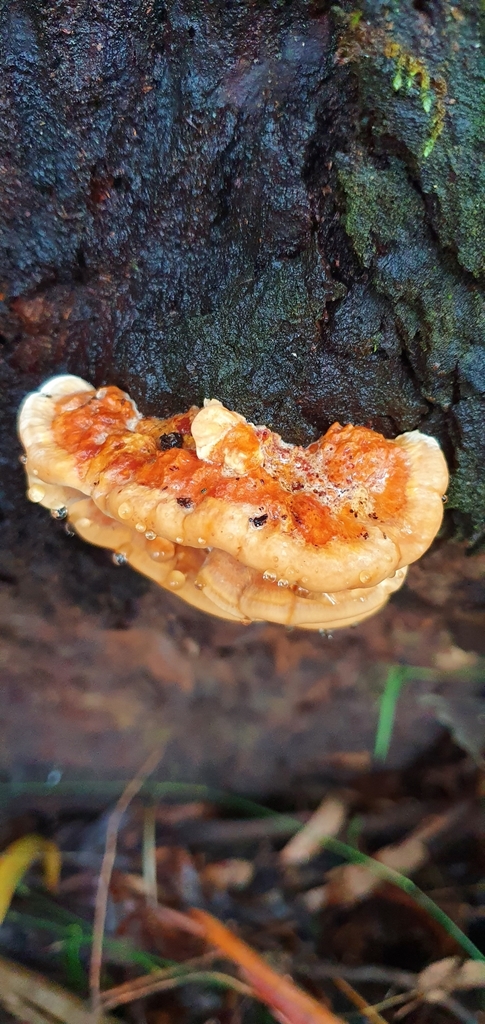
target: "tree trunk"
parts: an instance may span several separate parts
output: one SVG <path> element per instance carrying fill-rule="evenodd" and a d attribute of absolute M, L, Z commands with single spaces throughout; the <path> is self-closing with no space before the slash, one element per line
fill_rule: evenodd
<path fill-rule="evenodd" d="M 105 555 L 73 538 L 27 502 L 15 431 L 16 410 L 23 395 L 53 373 L 66 371 L 126 389 L 146 414 L 166 415 L 215 396 L 255 422 L 265 422 L 289 441 L 310 442 L 335 420 L 369 425 L 390 436 L 416 427 L 440 438 L 452 470 L 446 530 L 477 546 L 485 532 L 485 310 L 483 285 L 485 264 L 485 74 L 478 0 L 451 6 L 444 0 L 368 0 L 357 9 L 350 1 L 337 8 L 319 0 L 110 0 L 9 0 L 1 12 L 0 157 L 1 189 L 0 348 L 2 533 L 1 576 L 7 596 L 13 652 L 23 643 L 18 614 L 37 637 L 24 679 L 34 670 L 43 642 L 54 680 L 62 679 L 61 635 L 71 649 L 70 685 L 76 686 L 77 644 L 105 629 L 97 672 L 111 664 L 118 687 L 121 669 L 105 637 L 134 620 L 152 636 L 182 620 L 199 649 L 208 620 L 194 613 L 181 618 L 177 605 L 127 569 L 114 569 Z M 470 612 L 476 619 L 485 603 L 482 569 L 474 571 Z M 69 758 L 70 745 L 59 754 L 52 738 L 31 753 L 41 763 Z M 113 764 L 123 765 L 123 711 L 113 726 Z M 231 626 L 229 639 L 258 657 L 256 640 Z M 376 626 L 369 625 L 362 665 L 376 656 Z M 356 749 L 368 746 L 374 714 L 371 707 Z M 140 654 L 142 685 L 141 706 L 151 709 L 142 687 L 153 671 Z M 272 692 L 278 673 L 274 660 L 260 673 Z M 256 714 L 261 742 L 270 712 L 267 705 Z M 174 666 L 163 678 L 195 686 Z M 462 585 L 471 572 L 453 563 L 450 573 Z M 87 769 L 93 751 L 86 743 L 76 764 Z M 212 695 L 225 687 L 223 669 L 210 685 Z M 209 625 L 206 637 L 221 645 L 221 628 Z M 248 785 L 248 777 L 235 768 L 232 784 Z M 405 614 L 405 595 L 387 615 Z M 108 758 L 106 744 L 99 756 L 103 772 Z M 391 642 L 384 657 L 401 656 Z"/>

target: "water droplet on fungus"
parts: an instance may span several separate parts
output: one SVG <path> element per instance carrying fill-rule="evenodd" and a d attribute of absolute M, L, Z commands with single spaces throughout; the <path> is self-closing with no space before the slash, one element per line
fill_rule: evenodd
<path fill-rule="evenodd" d="M 145 538 L 150 541 L 155 540 L 157 536 L 155 532 L 151 531 L 146 531 L 145 534 Z"/>
<path fill-rule="evenodd" d="M 360 582 L 364 584 L 368 582 L 371 577 L 369 572 L 364 572 L 364 571 L 359 574 L 359 578 Z"/>
<path fill-rule="evenodd" d="M 172 543 L 162 538 L 157 538 L 153 541 L 149 541 L 147 544 L 147 552 L 152 559 L 156 561 L 165 561 L 174 556 L 174 547 Z"/>
<path fill-rule="evenodd" d="M 86 517 L 81 517 L 77 522 L 77 526 L 81 529 L 85 529 L 89 528 L 92 524 L 92 520 L 90 518 Z"/>
<path fill-rule="evenodd" d="M 31 502 L 38 503 L 42 501 L 45 496 L 45 490 L 38 485 L 32 485 L 27 492 L 28 497 Z"/>
<path fill-rule="evenodd" d="M 127 563 L 127 557 L 124 553 L 120 552 L 116 552 L 112 554 L 112 562 L 117 566 L 123 565 Z"/>
<path fill-rule="evenodd" d="M 173 570 L 169 575 L 168 580 L 168 584 L 171 589 L 176 590 L 180 589 L 186 582 L 186 575 L 178 570 Z"/>
<path fill-rule="evenodd" d="M 51 517 L 57 520 L 62 520 L 67 518 L 68 512 L 67 507 L 63 506 L 56 509 L 51 509 Z"/>
<path fill-rule="evenodd" d="M 137 532 L 141 533 L 145 533 L 146 528 L 146 524 L 140 522 L 135 524 L 135 528 Z"/>
<path fill-rule="evenodd" d="M 276 582 L 277 578 L 276 574 L 268 570 L 263 573 L 263 579 L 270 582 Z"/>
<path fill-rule="evenodd" d="M 118 509 L 118 515 L 121 519 L 125 519 L 129 518 L 132 514 L 133 509 L 131 505 L 127 502 L 122 502 Z"/>

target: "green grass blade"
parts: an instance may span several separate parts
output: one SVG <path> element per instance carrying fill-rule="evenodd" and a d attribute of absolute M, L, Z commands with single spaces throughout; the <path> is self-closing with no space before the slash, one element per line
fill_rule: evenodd
<path fill-rule="evenodd" d="M 377 761 L 385 762 L 389 751 L 394 725 L 397 702 L 403 685 L 408 674 L 405 668 L 400 666 L 392 666 L 388 672 L 384 688 L 379 704 L 379 714 L 374 747 L 374 757 Z"/>

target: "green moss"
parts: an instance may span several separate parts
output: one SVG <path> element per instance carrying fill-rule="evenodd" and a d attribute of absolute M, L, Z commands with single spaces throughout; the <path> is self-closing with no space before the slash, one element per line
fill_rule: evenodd
<path fill-rule="evenodd" d="M 485 519 L 483 512 L 485 505 L 485 476 L 483 470 L 485 463 L 485 400 L 475 397 L 459 402 L 453 410 L 452 423 L 452 430 L 455 447 L 457 463 L 451 482 L 449 493 L 449 505 L 464 514 L 463 535 L 468 535 L 468 522 L 473 523 L 474 531 L 471 540 L 476 542 L 485 540 Z"/>
<path fill-rule="evenodd" d="M 339 39 L 337 59 L 343 62 L 359 62 L 364 58 L 368 63 L 370 57 L 373 72 L 387 72 L 386 63 L 390 62 L 394 68 L 391 81 L 394 92 L 398 93 L 403 90 L 403 95 L 413 97 L 415 93 L 427 118 L 425 123 L 426 133 L 421 142 L 421 158 L 426 159 L 431 153 L 444 128 L 447 110 L 446 106 L 447 88 L 446 80 L 441 73 L 432 73 L 426 60 L 397 39 L 393 33 L 394 21 L 381 24 L 368 20 L 363 23 L 360 16 L 357 20 L 354 14 L 346 15 L 340 8 L 332 9 L 339 11 L 339 20 L 346 26 Z"/>
<path fill-rule="evenodd" d="M 448 412 L 456 399 L 457 372 L 475 350 L 477 340 L 485 337 L 485 305 L 479 288 L 464 281 L 457 264 L 438 253 L 432 232 L 426 222 L 423 199 L 409 179 L 407 169 L 401 160 L 391 159 L 387 168 L 377 167 L 371 159 L 342 157 L 339 161 L 339 179 L 344 193 L 346 209 L 345 226 L 362 264 L 371 271 L 373 281 L 381 294 L 391 301 L 396 317 L 404 351 L 419 382 L 421 392 L 430 404 Z M 471 517 L 475 528 L 485 515 L 485 486 L 476 483 L 482 476 L 474 452 L 482 452 L 483 418 L 485 414 L 484 398 L 476 396 L 472 419 L 466 415 L 467 400 L 462 403 L 461 415 L 467 431 L 455 432 L 458 466 L 451 493 L 450 504 Z M 476 373 L 468 393 L 476 395 L 477 379 Z"/>
<path fill-rule="evenodd" d="M 442 5 L 434 25 L 411 9 L 393 9 L 376 22 L 374 2 L 367 0 L 363 19 L 352 30 L 349 17 L 337 48 L 338 59 L 350 64 L 358 82 L 361 123 L 371 122 L 374 146 L 392 150 L 392 139 L 407 155 L 407 161 L 422 190 L 430 197 L 430 211 L 441 241 L 455 250 L 463 267 L 476 275 L 485 273 L 485 163 L 483 156 L 485 141 L 485 69 L 479 20 L 474 0 L 461 3 L 459 10 Z"/>
<path fill-rule="evenodd" d="M 485 160 L 485 71 L 476 8 L 472 0 L 464 0 L 458 11 L 443 5 L 432 19 L 408 6 L 389 6 L 377 20 L 375 4 L 368 0 L 362 21 L 351 33 L 349 23 L 340 39 L 340 58 L 349 65 L 358 90 L 359 126 L 353 142 L 337 160 L 346 231 L 370 284 L 388 301 L 400 337 L 404 359 L 411 364 L 420 392 L 429 403 L 428 428 L 439 434 L 453 460 L 449 507 L 457 508 L 464 533 L 479 535 L 485 521 L 485 485 L 483 481 L 485 402 L 485 366 L 482 346 L 485 339 Z"/>
<path fill-rule="evenodd" d="M 392 81 L 393 89 L 398 92 L 404 85 L 408 94 L 412 91 L 417 79 L 420 99 L 424 112 L 429 115 L 434 102 L 436 111 L 431 123 L 431 129 L 430 134 L 423 147 L 423 157 L 429 156 L 437 139 L 443 130 L 445 117 L 444 95 L 446 95 L 446 85 L 441 76 L 439 80 L 432 80 L 426 63 L 421 59 L 406 50 L 396 42 L 388 41 L 384 49 L 384 55 L 396 62 L 397 68 Z"/>

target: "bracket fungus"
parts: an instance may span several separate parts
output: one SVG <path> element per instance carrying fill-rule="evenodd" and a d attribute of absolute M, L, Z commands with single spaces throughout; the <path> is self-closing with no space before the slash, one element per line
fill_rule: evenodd
<path fill-rule="evenodd" d="M 419 558 L 430 545 L 441 523 L 449 471 L 437 440 L 413 430 L 390 441 L 369 428 L 334 425 L 317 441 L 305 448 L 288 444 L 266 427 L 254 426 L 215 399 L 166 419 L 142 416 L 131 399 L 115 386 L 96 388 L 76 376 L 64 375 L 51 379 L 25 398 L 19 411 L 18 430 L 24 447 L 29 499 L 50 508 L 55 518 L 65 518 L 83 539 L 113 551 L 115 562 L 125 562 L 196 607 L 232 621 L 264 620 L 314 629 L 352 625 L 375 613 L 403 583 L 409 563 Z"/>

